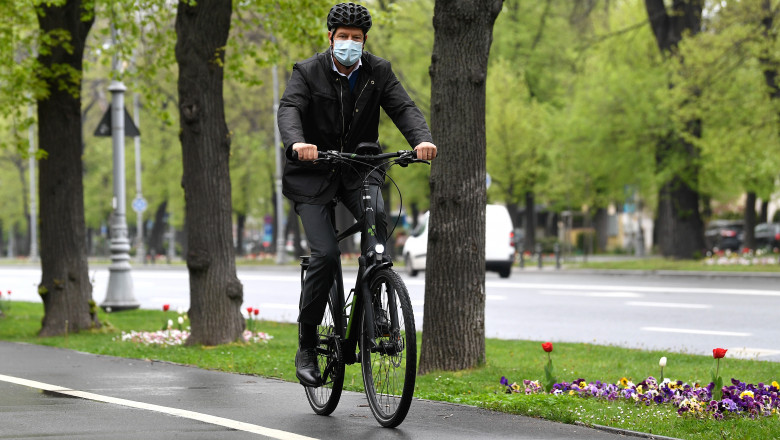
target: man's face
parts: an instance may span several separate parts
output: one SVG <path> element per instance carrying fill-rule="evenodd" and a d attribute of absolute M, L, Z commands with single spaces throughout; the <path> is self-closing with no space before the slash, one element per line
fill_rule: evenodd
<path fill-rule="evenodd" d="M 333 31 L 329 31 L 328 38 L 331 42 L 331 46 L 333 43 L 333 41 L 346 40 L 350 40 L 355 41 L 363 44 L 365 40 L 365 36 L 360 28 L 354 27 L 338 27 Z"/>

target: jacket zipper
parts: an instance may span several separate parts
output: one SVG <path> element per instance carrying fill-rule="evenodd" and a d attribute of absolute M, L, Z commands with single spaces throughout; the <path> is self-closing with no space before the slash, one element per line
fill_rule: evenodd
<path fill-rule="evenodd" d="M 343 150 L 343 144 L 344 138 L 349 134 L 344 131 L 344 122 L 345 120 L 343 112 L 343 90 L 344 89 L 340 88 L 340 92 L 342 93 L 342 99 L 340 99 L 341 110 L 342 116 L 342 129 L 343 137 L 341 138 L 342 146 L 342 152 Z M 369 83 L 371 79 L 367 79 L 358 96 L 355 100 L 355 104 L 353 110 L 357 109 L 357 105 L 362 94 Z M 354 119 L 354 110 L 351 117 Z M 351 129 L 351 121 L 349 129 Z"/>
<path fill-rule="evenodd" d="M 342 127 L 342 136 L 340 136 L 340 152 L 343 152 L 344 144 L 344 137 L 346 136 L 345 129 L 345 121 L 343 101 L 343 82 L 339 78 L 340 95 L 340 99 L 339 99 L 341 111 Z"/>

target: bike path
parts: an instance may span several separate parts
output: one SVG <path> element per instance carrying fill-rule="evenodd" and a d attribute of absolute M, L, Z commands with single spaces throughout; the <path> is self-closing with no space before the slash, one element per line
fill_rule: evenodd
<path fill-rule="evenodd" d="M 65 349 L 0 341 L 0 439 L 171 439 L 251 439 L 274 438 L 287 440 L 324 439 L 481 439 L 608 439 L 628 438 L 623 435 L 584 427 L 501 413 L 465 406 L 415 399 L 404 423 L 396 429 L 381 428 L 372 416 L 363 393 L 345 392 L 337 409 L 330 417 L 313 415 L 300 384 L 253 376 L 212 371 L 162 362 L 95 355 Z"/>

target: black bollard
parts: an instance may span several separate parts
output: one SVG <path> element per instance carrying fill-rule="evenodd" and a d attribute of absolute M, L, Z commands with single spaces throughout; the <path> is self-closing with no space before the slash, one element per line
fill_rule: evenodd
<path fill-rule="evenodd" d="M 554 245 L 554 250 L 556 262 L 556 269 L 561 269 L 561 258 L 560 245 L 557 241 Z"/>

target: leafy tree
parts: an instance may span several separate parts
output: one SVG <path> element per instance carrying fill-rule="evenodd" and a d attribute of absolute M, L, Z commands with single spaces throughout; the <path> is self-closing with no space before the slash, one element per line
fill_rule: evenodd
<path fill-rule="evenodd" d="M 92 3 L 78 0 L 45 3 L 35 8 L 41 32 L 38 61 L 44 69 L 40 73 L 47 89 L 38 97 L 39 145 L 47 154 L 47 158 L 39 161 L 40 227 L 42 279 L 39 288 L 45 311 L 40 336 L 48 336 L 77 331 L 99 325 L 94 310 L 91 285 L 88 275 L 83 198 L 82 165 L 81 99 L 80 95 L 82 59 L 86 39 L 94 19 Z"/>
<path fill-rule="evenodd" d="M 229 173 L 230 137 L 224 116 L 223 89 L 223 67 L 232 11 L 231 4 L 223 1 L 204 0 L 197 3 L 180 2 L 177 10 L 176 29 L 177 33 L 176 56 L 179 67 L 180 134 L 184 172 L 182 183 L 185 193 L 188 228 L 188 245 L 187 265 L 190 275 L 190 305 L 189 315 L 192 319 L 192 332 L 187 344 L 217 345 L 238 339 L 245 327 L 240 310 L 243 298 L 243 288 L 236 275 L 234 252 L 232 240 L 231 189 Z"/>
<path fill-rule="evenodd" d="M 419 371 L 425 373 L 438 369 L 453 370 L 469 368 L 485 361 L 484 331 L 485 281 L 485 222 L 486 186 L 485 175 L 485 91 L 488 61 L 494 22 L 501 10 L 503 0 L 436 0 L 434 8 L 434 46 L 431 61 L 431 122 L 434 140 L 440 147 L 440 156 L 433 164 L 431 172 L 431 200 L 428 262 L 421 357 Z"/>

